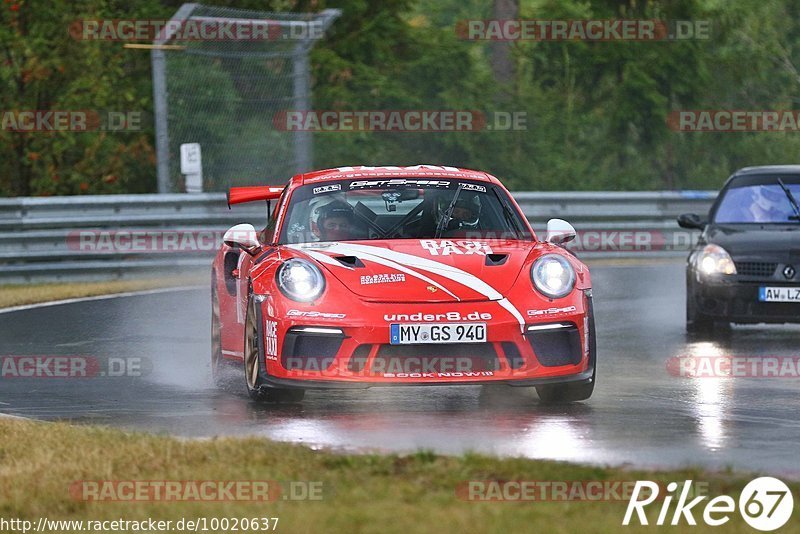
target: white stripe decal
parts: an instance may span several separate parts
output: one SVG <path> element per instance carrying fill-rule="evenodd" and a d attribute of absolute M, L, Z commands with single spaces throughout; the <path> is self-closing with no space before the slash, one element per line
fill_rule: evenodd
<path fill-rule="evenodd" d="M 437 287 L 457 300 L 462 300 L 446 288 L 435 281 L 424 275 L 397 263 L 372 254 L 362 253 L 360 255 L 363 259 L 389 267 L 393 268 L 417 278 Z M 345 266 L 325 254 L 306 248 L 302 248 L 295 246 L 291 246 L 296 250 L 309 255 L 309 256 L 322 262 L 347 268 L 353 271 L 353 268 Z M 345 255 L 353 255 L 350 252 Z"/>
<path fill-rule="evenodd" d="M 354 244 L 341 245 L 355 252 L 374 255 L 395 261 L 411 267 L 429 271 L 459 283 L 480 293 L 492 300 L 502 300 L 503 295 L 479 278 L 460 269 L 436 261 L 405 253 L 397 252 L 383 248 Z"/>
<path fill-rule="evenodd" d="M 524 334 L 525 321 L 521 313 L 506 299 L 508 298 L 504 298 L 497 303 L 504 308 L 516 318 L 520 325 L 521 330 Z"/>
<path fill-rule="evenodd" d="M 524 329 L 524 319 L 520 312 L 499 292 L 481 279 L 463 270 L 432 260 L 409 254 L 378 247 L 350 243 L 346 244 L 335 244 L 324 249 L 347 255 L 364 256 L 375 258 L 381 258 L 401 264 L 434 273 L 454 281 L 472 289 L 495 301 L 515 317 L 520 324 L 521 330 Z"/>
<path fill-rule="evenodd" d="M 461 301 L 462 299 L 434 280 L 420 273 L 398 263 L 380 256 L 362 253 L 361 256 L 366 260 L 386 266 L 390 267 L 405 273 L 422 280 L 440 289 L 454 298 L 458 301 Z"/>

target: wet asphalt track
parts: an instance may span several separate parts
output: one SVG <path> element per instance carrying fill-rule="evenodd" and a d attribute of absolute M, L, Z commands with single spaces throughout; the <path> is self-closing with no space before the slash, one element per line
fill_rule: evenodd
<path fill-rule="evenodd" d="M 719 468 L 727 466 L 800 478 L 800 379 L 691 379 L 674 377 L 665 370 L 668 357 L 683 355 L 800 355 L 800 327 L 735 327 L 730 336 L 708 342 L 688 339 L 683 330 L 683 265 L 678 261 L 661 264 L 593 267 L 599 353 L 598 386 L 589 402 L 565 406 L 540 406 L 533 391 L 507 387 L 483 388 L 479 386 L 387 388 L 353 391 L 311 391 L 300 405 L 257 405 L 237 391 L 218 391 L 209 384 L 209 309 L 207 291 L 190 290 L 94 301 L 0 314 L 0 355 L 79 355 L 99 358 L 141 358 L 142 376 L 79 378 L 0 378 L 0 412 L 28 417 L 93 423 L 187 436 L 255 434 L 275 439 L 336 448 L 411 451 L 422 448 L 450 454 L 470 450 L 496 454 L 587 462 L 659 467 L 697 465 Z"/>

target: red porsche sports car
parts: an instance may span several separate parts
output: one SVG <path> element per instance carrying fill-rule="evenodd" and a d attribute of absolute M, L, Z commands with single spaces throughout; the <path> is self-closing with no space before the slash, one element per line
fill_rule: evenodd
<path fill-rule="evenodd" d="M 513 198 L 496 177 L 483 172 L 444 166 L 345 167 L 295 175 L 285 187 L 265 186 L 231 188 L 228 203 L 277 201 L 265 228 L 259 232 L 250 224 L 240 224 L 227 231 L 212 268 L 212 372 L 218 380 L 227 364 L 243 366 L 246 386 L 252 399 L 297 402 L 309 388 L 360 388 L 391 385 L 507 384 L 514 386 L 534 386 L 544 402 L 587 400 L 592 394 L 596 373 L 596 347 L 590 272 L 584 264 L 560 245 L 576 237 L 573 227 L 560 219 L 549 220 L 546 239 L 539 241 Z"/>

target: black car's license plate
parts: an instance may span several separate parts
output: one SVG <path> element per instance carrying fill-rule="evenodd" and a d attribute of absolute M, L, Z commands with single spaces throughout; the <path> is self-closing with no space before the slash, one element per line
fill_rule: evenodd
<path fill-rule="evenodd" d="M 759 288 L 759 301 L 764 302 L 796 302 L 800 303 L 800 287 L 769 287 L 763 286 Z"/>

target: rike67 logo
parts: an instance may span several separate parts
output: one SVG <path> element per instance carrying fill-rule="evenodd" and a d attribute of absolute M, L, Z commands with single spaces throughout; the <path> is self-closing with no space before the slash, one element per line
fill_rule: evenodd
<path fill-rule="evenodd" d="M 626 526 L 632 524 L 648 525 L 652 517 L 648 519 L 645 509 L 657 500 L 661 505 L 654 525 L 697 525 L 696 513 L 708 526 L 720 526 L 728 523 L 737 510 L 737 504 L 733 497 L 723 495 L 712 498 L 704 503 L 708 496 L 702 495 L 689 500 L 693 493 L 691 480 L 686 480 L 682 487 L 674 481 L 666 485 L 666 496 L 659 495 L 661 486 L 654 481 L 637 481 L 627 508 L 622 524 Z M 793 512 L 793 498 L 791 490 L 781 481 L 772 477 L 760 477 L 749 482 L 744 488 L 738 499 L 738 512 L 747 524 L 760 531 L 773 531 L 785 525 L 789 520 Z M 671 510 L 672 504 L 676 499 L 675 509 Z M 646 511 L 654 512 L 654 507 Z"/>

